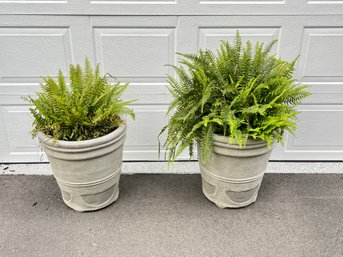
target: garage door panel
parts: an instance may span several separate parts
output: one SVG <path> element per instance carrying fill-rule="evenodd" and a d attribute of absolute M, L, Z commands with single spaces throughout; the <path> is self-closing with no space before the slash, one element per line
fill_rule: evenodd
<path fill-rule="evenodd" d="M 271 158 L 273 160 L 343 160 L 343 105 L 304 105 L 298 109 L 302 112 L 299 116 L 300 120 L 297 129 L 295 137 L 287 133 L 286 136 L 286 144 L 283 146 L 279 145 L 273 152 Z"/>
<path fill-rule="evenodd" d="M 37 78 L 39 81 L 41 76 L 45 76 L 56 73 L 59 68 L 64 72 L 66 72 L 68 64 L 72 62 L 71 40 L 70 37 L 69 28 L 55 28 L 51 27 L 41 28 L 23 28 L 14 27 L 10 28 L 0 28 L 0 53 L 1 79 L 6 81 L 21 80 L 28 78 Z"/>
<path fill-rule="evenodd" d="M 323 151 L 327 150 L 330 151 L 343 149 L 343 106 L 336 106 L 324 105 L 320 106 L 316 105 L 309 105 L 307 106 L 303 106 L 299 108 L 301 112 L 299 116 L 300 120 L 298 123 L 296 134 L 301 135 L 300 137 L 289 136 L 287 142 L 286 151 L 299 150 L 309 151 L 314 150 Z"/>
<path fill-rule="evenodd" d="M 192 52 L 196 51 L 200 48 L 216 49 L 220 44 L 220 40 L 233 40 L 238 29 L 242 37 L 243 41 L 249 40 L 254 44 L 258 41 L 265 43 L 269 43 L 273 39 L 279 40 L 272 50 L 271 52 L 279 55 L 284 58 L 291 59 L 295 58 L 299 52 L 300 45 L 297 45 L 297 36 L 301 36 L 302 30 L 296 27 L 296 30 L 292 24 L 295 23 L 291 17 L 271 16 L 244 16 L 244 18 L 236 16 L 199 16 L 195 17 L 180 17 L 180 35 L 179 39 L 180 41 L 187 37 L 192 39 L 197 38 L 195 42 L 187 41 L 180 46 L 182 52 Z M 287 50 L 289 45 L 287 39 L 288 34 L 291 34 L 292 39 L 288 39 L 292 42 L 290 51 Z M 291 29 L 292 33 L 288 33 Z M 284 43 L 286 40 L 286 46 Z M 294 54 L 294 48 L 296 52 Z"/>
<path fill-rule="evenodd" d="M 126 91 L 123 95 L 123 100 L 131 100 L 135 99 L 134 104 L 145 105 L 159 105 L 163 104 L 166 105 L 171 102 L 172 98 L 169 92 L 166 87 L 167 83 L 159 83 L 161 82 L 155 83 L 133 82 L 129 84 L 129 85 Z"/>
<path fill-rule="evenodd" d="M 164 78 L 169 69 L 165 64 L 174 63 L 175 43 L 175 29 L 165 28 L 95 28 L 94 32 L 97 62 L 101 63 L 103 67 L 103 71 L 113 73 L 119 78 L 132 78 L 143 77 Z"/>
<path fill-rule="evenodd" d="M 40 89 L 40 87 L 39 83 L 0 83 L 0 106 L 3 105 L 10 105 L 25 104 L 25 102 L 22 98 L 30 95 L 34 95 L 34 92 Z"/>
<path fill-rule="evenodd" d="M 343 78 L 343 31 L 343 27 L 334 28 L 326 27 L 324 28 L 304 28 L 304 32 L 302 48 L 302 57 L 300 60 L 300 64 L 302 79 L 319 79 L 317 78 L 324 79 L 328 77 L 341 77 L 341 81 Z"/>
<path fill-rule="evenodd" d="M 157 136 L 163 124 L 167 122 L 167 119 L 165 114 L 167 109 L 167 105 L 155 106 L 132 106 L 136 114 L 135 122 L 128 118 L 128 137 L 126 141 L 126 145 L 127 149 L 133 149 L 138 150 L 142 148 L 149 149 L 156 149 L 157 143 Z"/>
<path fill-rule="evenodd" d="M 304 82 L 302 83 L 311 86 L 308 90 L 313 94 L 304 100 L 303 104 L 313 104 L 324 105 L 328 104 L 333 105 L 342 105 L 343 103 L 343 82 Z"/>
<path fill-rule="evenodd" d="M 32 161 L 37 162 L 45 160 L 39 158 L 40 155 L 37 141 L 32 139 L 30 132 L 32 129 L 31 122 L 32 124 L 32 119 L 29 113 L 28 106 L 0 106 L 2 116 L 1 121 L 3 122 L 2 126 L 3 128 L 2 133 L 4 134 L 1 136 L 6 138 L 6 144 L 1 144 L 1 156 L 0 161 L 17 161 L 18 159 L 21 161 Z"/>
<path fill-rule="evenodd" d="M 132 106 L 136 114 L 136 118 L 134 122 L 130 119 L 127 120 L 128 127 L 127 136 L 124 149 L 124 160 L 158 160 L 158 135 L 165 124 L 167 124 L 168 118 L 166 115 L 166 111 L 169 105 L 157 105 L 151 106 L 137 105 Z M 186 150 L 180 157 L 180 159 L 189 159 L 188 154 Z M 165 141 L 166 137 L 166 133 L 165 132 L 160 138 L 162 145 Z M 164 160 L 164 151 L 161 151 L 161 160 Z"/>
<path fill-rule="evenodd" d="M 36 145 L 32 141 L 29 132 L 32 128 L 31 125 L 32 119 L 29 114 L 28 107 L 26 106 L 3 106 L 4 119 L 3 120 L 6 126 L 6 132 L 8 139 L 10 150 L 11 153 L 15 152 L 19 152 L 36 151 Z M 23 139 L 19 141 L 18 138 Z M 24 133 L 27 132 L 27 135 Z"/>
<path fill-rule="evenodd" d="M 174 17 L 112 17 L 92 17 L 91 21 L 94 41 L 95 42 L 94 49 L 96 61 L 102 65 L 102 70 L 111 74 L 121 81 L 131 83 L 123 97 L 125 100 L 138 99 L 134 104 L 143 105 L 151 105 L 168 104 L 171 99 L 170 95 L 166 87 L 166 73 L 173 73 L 170 67 L 164 66 L 167 64 L 175 64 L 176 40 L 177 27 L 178 20 Z"/>
<path fill-rule="evenodd" d="M 273 40 L 279 40 L 280 34 L 280 27 L 255 27 L 251 28 L 243 27 L 236 27 L 234 28 L 219 28 L 221 29 L 213 28 L 199 28 L 199 48 L 212 49 L 212 50 L 217 49 L 220 45 L 220 41 L 225 40 L 232 42 L 234 40 L 237 30 L 239 30 L 242 39 L 244 43 L 248 40 L 252 42 L 253 46 L 257 41 L 262 43 L 267 44 Z M 277 54 L 278 46 L 276 45 L 272 48 L 272 53 Z"/>

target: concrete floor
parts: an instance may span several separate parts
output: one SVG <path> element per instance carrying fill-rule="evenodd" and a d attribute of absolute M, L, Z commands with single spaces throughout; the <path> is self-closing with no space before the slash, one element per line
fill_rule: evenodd
<path fill-rule="evenodd" d="M 176 174 L 199 174 L 200 172 L 198 161 L 178 161 L 169 166 L 166 162 L 137 162 L 123 161 L 122 174 Z M 297 174 L 301 173 L 312 174 L 330 174 L 335 173 L 343 174 L 343 161 L 329 162 L 288 162 L 270 161 L 267 166 L 266 173 L 293 173 Z M 27 164 L 21 163 L 23 164 L 0 164 L 0 175 L 51 175 L 53 174 L 49 163 L 35 163 Z"/>
<path fill-rule="evenodd" d="M 251 257 L 249 256 L 298 257 L 343 257 L 343 174 L 266 174 L 260 192 L 258 201 L 249 207 L 235 210 L 218 208 L 204 197 L 201 191 L 201 180 L 199 175 L 123 175 L 121 179 L 120 196 L 116 203 L 100 211 L 88 213 L 77 213 L 63 204 L 58 187 L 52 176 L 19 176 L 0 175 L 0 257 L 23 256 L 88 256 L 92 257 L 113 256 L 125 257 L 130 256 L 197 256 Z"/>

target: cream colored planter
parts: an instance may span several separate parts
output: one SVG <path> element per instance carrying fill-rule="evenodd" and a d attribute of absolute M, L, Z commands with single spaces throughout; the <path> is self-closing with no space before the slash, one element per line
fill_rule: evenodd
<path fill-rule="evenodd" d="M 50 162 L 56 180 L 61 190 L 62 196 L 65 204 L 79 212 L 97 210 L 105 207 L 117 200 L 119 193 L 119 181 L 122 164 L 123 146 L 125 139 L 126 126 L 122 125 L 113 132 L 100 138 L 82 141 L 67 141 L 55 140 L 42 133 L 38 134 L 39 141 Z"/>
<path fill-rule="evenodd" d="M 214 147 L 213 152 L 208 162 L 203 165 L 199 159 L 202 178 L 202 184 L 203 192 L 207 198 L 216 204 L 219 208 L 237 208 L 246 206 L 256 201 L 257 196 L 270 155 L 272 148 L 268 148 L 266 142 L 260 141 L 249 140 L 243 149 L 238 145 L 228 144 L 228 137 L 214 135 L 213 141 Z M 198 143 L 198 152 L 201 152 L 201 147 Z"/>

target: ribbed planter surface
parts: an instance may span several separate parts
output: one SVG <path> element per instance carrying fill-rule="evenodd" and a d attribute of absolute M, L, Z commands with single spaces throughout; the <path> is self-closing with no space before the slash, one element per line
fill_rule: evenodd
<path fill-rule="evenodd" d="M 214 147 L 213 152 L 208 161 L 204 164 L 199 161 L 201 171 L 203 192 L 207 198 L 216 204 L 219 208 L 237 208 L 246 206 L 256 201 L 257 196 L 270 155 L 272 148 L 268 148 L 267 143 L 263 141 L 255 140 L 249 140 L 243 149 L 238 145 L 228 144 L 228 138 L 220 135 L 214 135 L 213 141 Z M 201 146 L 198 142 L 198 151 L 200 154 Z"/>
<path fill-rule="evenodd" d="M 112 132 L 102 137 L 94 139 L 81 141 L 67 141 L 55 140 L 42 133 L 38 134 L 39 141 L 50 162 L 54 175 L 61 190 L 62 196 L 65 204 L 77 211 L 90 211 L 103 208 L 114 202 L 119 197 L 119 181 L 122 164 L 123 146 L 125 139 L 126 126 L 124 124 Z"/>

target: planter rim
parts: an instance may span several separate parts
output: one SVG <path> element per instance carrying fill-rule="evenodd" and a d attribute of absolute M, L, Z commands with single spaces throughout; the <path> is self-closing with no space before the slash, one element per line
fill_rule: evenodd
<path fill-rule="evenodd" d="M 47 135 L 42 132 L 38 132 L 37 136 L 38 134 L 39 141 L 44 144 L 51 147 L 55 148 L 76 149 L 74 148 L 79 149 L 93 147 L 105 144 L 116 139 L 116 138 L 120 137 L 124 134 L 126 130 L 126 125 L 124 121 L 120 126 L 110 133 L 100 137 L 92 139 L 77 141 L 73 141 L 57 140 Z"/>
<path fill-rule="evenodd" d="M 237 145 L 239 144 L 231 143 L 227 143 L 229 142 L 228 139 L 229 137 L 228 136 L 224 136 L 219 134 L 214 134 L 213 136 L 213 140 L 216 141 L 224 143 L 224 142 L 232 145 Z M 250 138 L 247 140 L 247 144 L 252 145 L 250 144 L 255 144 L 268 143 L 265 140 L 255 139 Z"/>
<path fill-rule="evenodd" d="M 221 135 L 217 134 L 214 134 L 213 137 L 213 142 L 216 143 L 216 142 L 227 145 L 228 146 L 236 148 L 237 147 L 241 149 L 243 149 L 249 146 L 262 146 L 260 147 L 267 145 L 267 141 L 258 139 L 248 139 L 246 143 L 246 147 L 240 147 L 240 145 L 235 143 L 229 143 L 228 137 L 226 136 Z M 274 140 L 272 144 L 276 143 L 275 142 L 275 140 Z"/>

